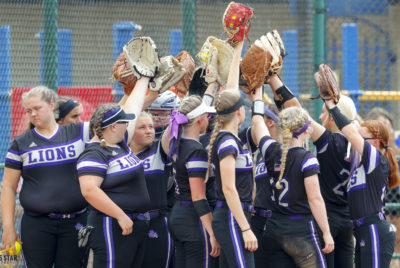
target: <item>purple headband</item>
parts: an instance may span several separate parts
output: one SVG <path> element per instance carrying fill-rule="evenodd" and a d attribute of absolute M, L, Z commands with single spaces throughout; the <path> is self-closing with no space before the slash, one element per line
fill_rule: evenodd
<path fill-rule="evenodd" d="M 276 123 L 280 122 L 279 121 L 279 118 L 273 113 L 274 112 L 267 107 L 269 106 L 265 106 L 265 109 L 264 114 L 271 119 Z"/>
<path fill-rule="evenodd" d="M 310 119 L 309 121 L 308 119 L 307 122 L 305 124 L 298 132 L 294 133 L 293 132 L 293 137 L 297 139 L 298 137 L 299 136 L 304 132 L 306 131 L 308 127 L 311 123 Z"/>
<path fill-rule="evenodd" d="M 179 129 L 179 125 L 187 123 L 188 121 L 187 117 L 183 114 L 181 113 L 177 110 L 173 110 L 171 116 L 169 126 L 170 124 L 170 135 L 169 140 L 172 140 L 173 138 L 177 139 L 178 137 Z"/>

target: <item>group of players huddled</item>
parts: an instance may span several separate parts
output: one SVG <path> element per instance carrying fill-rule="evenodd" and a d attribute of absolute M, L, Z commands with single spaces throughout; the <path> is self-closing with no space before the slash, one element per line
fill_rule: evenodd
<path fill-rule="evenodd" d="M 399 183 L 398 166 L 389 142 L 389 130 L 383 122 L 375 121 L 355 122 L 357 112 L 351 98 L 341 95 L 337 102 L 325 97 L 319 124 L 311 117 L 277 74 L 281 66 L 266 76 L 265 82 L 272 89 L 275 105 L 264 103 L 263 83 L 249 91 L 248 96 L 252 104 L 252 126 L 242 127 L 245 117 L 245 99 L 239 90 L 243 84 L 240 78 L 241 53 L 246 30 L 232 34 L 232 53 L 229 66 L 217 64 L 198 70 L 184 86 L 189 87 L 189 93 L 181 98 L 169 89 L 160 94 L 151 83 L 157 79 L 133 71 L 122 73 L 123 78 L 135 75 L 135 82 L 119 103 L 100 104 L 87 123 L 79 122 L 80 104 L 71 99 L 58 97 L 53 91 L 44 86 L 35 87 L 23 95 L 23 104 L 31 126 L 25 133 L 15 138 L 6 156 L 1 199 L 3 225 L 2 248 L 13 247 L 16 240 L 20 242 L 27 267 L 86 267 L 89 249 L 93 251 L 93 267 L 174 267 L 178 268 L 213 267 L 354 267 L 389 267 L 395 244 L 395 233 L 383 212 L 385 190 Z M 15 194 L 21 176 L 23 181 L 19 199 L 24 210 L 19 238 L 14 226 Z M 229 70 L 225 82 L 213 74 L 222 68 Z M 309 137 L 315 146 L 315 155 L 308 150 Z M 168 65 L 177 64 L 175 58 L 163 59 Z M 122 63 L 133 69 L 132 59 Z M 202 60 L 213 53 L 203 50 Z M 282 66 L 282 54 L 277 62 Z"/>

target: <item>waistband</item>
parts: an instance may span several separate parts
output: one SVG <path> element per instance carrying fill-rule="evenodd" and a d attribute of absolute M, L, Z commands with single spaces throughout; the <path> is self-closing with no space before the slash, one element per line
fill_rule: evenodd
<path fill-rule="evenodd" d="M 191 205 L 194 203 L 190 200 L 179 200 L 179 203 L 183 205 Z"/>
<path fill-rule="evenodd" d="M 85 213 L 88 210 L 85 208 L 81 210 L 76 212 L 66 213 L 57 213 L 41 214 L 33 213 L 28 211 L 24 211 L 27 215 L 35 217 L 41 217 L 39 216 L 46 217 L 47 217 L 51 219 L 74 219 L 81 214 Z"/>
<path fill-rule="evenodd" d="M 266 218 L 276 217 L 277 218 L 283 218 L 293 220 L 301 220 L 311 216 L 312 215 L 306 214 L 300 214 L 286 215 L 278 212 L 274 212 L 270 210 L 266 210 L 257 208 L 255 208 L 255 215 Z"/>
<path fill-rule="evenodd" d="M 354 229 L 360 227 L 364 225 L 372 224 L 377 222 L 381 220 L 385 220 L 385 217 L 383 213 L 381 212 L 378 213 L 373 215 L 371 215 L 354 220 L 351 221 L 353 230 Z"/>
<path fill-rule="evenodd" d="M 127 216 L 133 220 L 145 221 L 149 221 L 153 219 L 157 218 L 161 216 L 161 213 L 159 209 L 158 210 L 154 210 L 143 213 L 126 213 Z M 92 211 L 100 215 L 107 216 L 109 216 L 99 211 L 95 210 Z"/>
<path fill-rule="evenodd" d="M 247 202 L 241 202 L 241 205 L 243 209 L 244 210 L 249 212 L 252 213 L 254 212 L 254 206 Z M 216 204 L 216 207 L 219 208 L 223 207 L 228 208 L 227 202 L 222 200 L 218 200 Z"/>

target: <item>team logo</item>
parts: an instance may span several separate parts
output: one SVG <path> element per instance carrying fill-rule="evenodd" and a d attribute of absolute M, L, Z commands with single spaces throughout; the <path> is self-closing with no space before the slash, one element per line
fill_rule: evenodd
<path fill-rule="evenodd" d="M 151 238 L 158 238 L 158 233 L 151 229 L 150 229 L 148 233 L 148 237 Z"/>
<path fill-rule="evenodd" d="M 32 142 L 29 146 L 30 148 L 35 147 L 38 145 L 34 142 Z"/>

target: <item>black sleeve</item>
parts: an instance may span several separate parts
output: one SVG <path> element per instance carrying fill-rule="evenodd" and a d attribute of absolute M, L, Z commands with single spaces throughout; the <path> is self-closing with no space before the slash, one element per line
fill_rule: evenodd
<path fill-rule="evenodd" d="M 107 173 L 108 167 L 109 167 L 104 155 L 100 151 L 95 148 L 89 148 L 84 151 L 79 157 L 77 162 L 77 166 L 78 176 L 91 175 L 98 176 L 100 177 L 105 178 Z"/>
<path fill-rule="evenodd" d="M 197 149 L 190 155 L 185 164 L 189 177 L 198 177 L 205 178 L 207 173 L 208 165 L 207 153 L 205 149 Z"/>
<path fill-rule="evenodd" d="M 5 167 L 14 169 L 18 170 L 22 170 L 23 162 L 18 144 L 16 140 L 14 140 L 10 148 L 7 152 L 5 159 Z"/>

